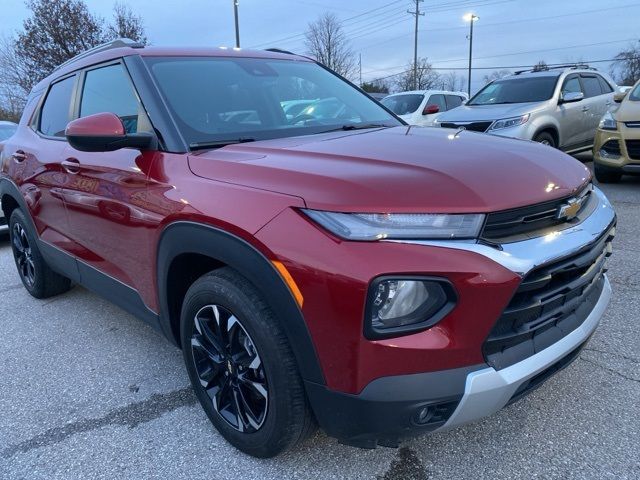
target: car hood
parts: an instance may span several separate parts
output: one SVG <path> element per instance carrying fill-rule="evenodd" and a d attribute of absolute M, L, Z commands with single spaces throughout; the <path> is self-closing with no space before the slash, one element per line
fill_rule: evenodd
<path fill-rule="evenodd" d="M 626 98 L 620 105 L 620 106 L 614 114 L 614 116 L 617 121 L 624 122 L 640 121 L 640 101 L 631 101 Z"/>
<path fill-rule="evenodd" d="M 529 103 L 509 104 L 481 105 L 475 106 L 464 105 L 442 113 L 438 119 L 439 122 L 458 122 L 481 121 L 490 121 L 512 117 L 523 115 L 534 111 L 543 107 L 546 102 L 533 102 Z"/>
<path fill-rule="evenodd" d="M 455 135 L 448 129 L 401 126 L 392 128 L 316 135 L 239 144 L 189 155 L 189 164 L 193 174 L 211 179 L 301 197 L 309 208 L 348 212 L 476 212 L 480 213 L 507 209 L 551 200 L 572 194 L 590 178 L 589 170 L 576 160 L 552 148 L 531 142 L 466 132 Z"/>

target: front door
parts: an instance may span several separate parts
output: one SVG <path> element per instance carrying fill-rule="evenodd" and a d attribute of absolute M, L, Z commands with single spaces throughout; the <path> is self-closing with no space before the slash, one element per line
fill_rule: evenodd
<path fill-rule="evenodd" d="M 148 175 L 155 156 L 154 152 L 143 152 L 133 149 L 122 149 L 112 152 L 81 152 L 68 145 L 64 153 L 65 162 L 74 177 L 66 186 L 64 197 L 67 207 L 71 236 L 76 244 L 75 256 L 80 260 L 79 266 L 83 284 L 100 290 L 101 279 L 97 272 L 106 274 L 138 293 L 148 287 L 146 278 L 142 274 L 154 268 L 147 252 L 152 246 L 152 231 L 150 226 L 157 223 L 156 215 L 148 210 L 144 203 L 136 200 L 144 197 L 148 186 Z M 119 62 L 86 71 L 81 80 L 81 93 L 78 116 L 82 117 L 103 112 L 115 113 L 122 121 L 127 133 L 148 132 L 152 129 L 123 64 Z"/>

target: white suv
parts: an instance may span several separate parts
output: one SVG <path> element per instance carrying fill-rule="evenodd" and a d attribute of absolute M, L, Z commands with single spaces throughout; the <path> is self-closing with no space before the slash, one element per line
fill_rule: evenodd
<path fill-rule="evenodd" d="M 523 71 L 490 83 L 483 88 L 464 105 L 441 115 L 435 123 L 442 127 L 457 128 L 537 141 L 573 153 L 591 149 L 599 121 L 613 103 L 614 92 L 618 87 L 607 75 L 587 66 L 577 65 L 534 71 Z"/>
<path fill-rule="evenodd" d="M 418 90 L 398 93 L 387 96 L 380 102 L 409 124 L 421 126 L 433 126 L 436 119 L 443 113 L 461 105 L 468 99 L 468 95 L 463 92 L 454 92 L 442 90 Z"/>

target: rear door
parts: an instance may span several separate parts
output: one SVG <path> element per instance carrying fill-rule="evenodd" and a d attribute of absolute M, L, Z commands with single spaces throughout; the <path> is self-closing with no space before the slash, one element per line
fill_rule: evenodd
<path fill-rule="evenodd" d="M 111 152 L 81 152 L 68 145 L 64 153 L 66 162 L 73 166 L 73 178 L 67 187 L 64 198 L 66 202 L 72 238 L 77 245 L 77 253 L 83 284 L 95 290 L 101 290 L 100 279 L 95 269 L 139 291 L 145 275 L 154 267 L 150 263 L 151 255 L 144 255 L 152 243 L 150 226 L 157 222 L 156 215 L 150 212 L 145 197 L 148 185 L 148 174 L 154 158 L 154 152 L 143 152 L 133 149 L 122 149 Z M 81 117 L 104 112 L 114 113 L 122 120 L 127 133 L 144 132 L 154 132 L 124 65 L 120 61 L 92 68 L 83 72 L 80 79 L 76 116 Z"/>
<path fill-rule="evenodd" d="M 584 121 L 584 130 L 581 135 L 582 141 L 589 144 L 593 143 L 594 136 L 600 120 L 611 104 L 612 92 L 603 92 L 600 80 L 600 76 L 596 74 L 583 74 L 580 75 L 585 97 L 583 108 L 585 114 Z"/>
<path fill-rule="evenodd" d="M 585 124 L 585 113 L 584 109 L 588 107 L 584 99 L 580 101 L 569 103 L 563 103 L 558 106 L 559 114 L 560 131 L 561 143 L 560 147 L 565 148 L 570 148 L 582 142 L 584 138 Z M 566 76 L 561 89 L 561 95 L 568 93 L 575 93 L 579 92 L 584 94 L 578 73 Z"/>
<path fill-rule="evenodd" d="M 16 143 L 16 149 L 11 153 L 16 170 L 14 177 L 22 191 L 29 206 L 39 234 L 42 240 L 62 250 L 69 250 L 67 239 L 69 227 L 63 199 L 63 191 L 71 178 L 63 163 L 63 155 L 67 144 L 64 133 L 71 116 L 73 100 L 77 86 L 77 75 L 73 74 L 57 80 L 50 85 L 39 108 L 32 121 L 30 128 L 22 129 L 14 139 Z M 65 272 L 71 276 L 73 272 Z"/>

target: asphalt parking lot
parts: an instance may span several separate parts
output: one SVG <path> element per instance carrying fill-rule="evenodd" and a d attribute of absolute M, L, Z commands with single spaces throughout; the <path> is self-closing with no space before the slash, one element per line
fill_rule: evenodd
<path fill-rule="evenodd" d="M 192 395 L 180 352 L 147 326 L 105 301 L 79 287 L 62 296 L 43 301 L 32 299 L 21 286 L 6 237 L 0 240 L 0 479 L 108 478 L 202 478 L 221 479 L 356 478 L 360 479 L 531 478 L 640 478 L 640 246 L 640 179 L 625 178 L 620 185 L 603 186 L 618 211 L 618 233 L 609 273 L 614 289 L 613 301 L 596 334 L 577 361 L 526 398 L 484 421 L 449 432 L 408 441 L 399 449 L 360 450 L 345 446 L 319 432 L 299 449 L 272 460 L 255 460 L 231 448 L 215 431 Z"/>

